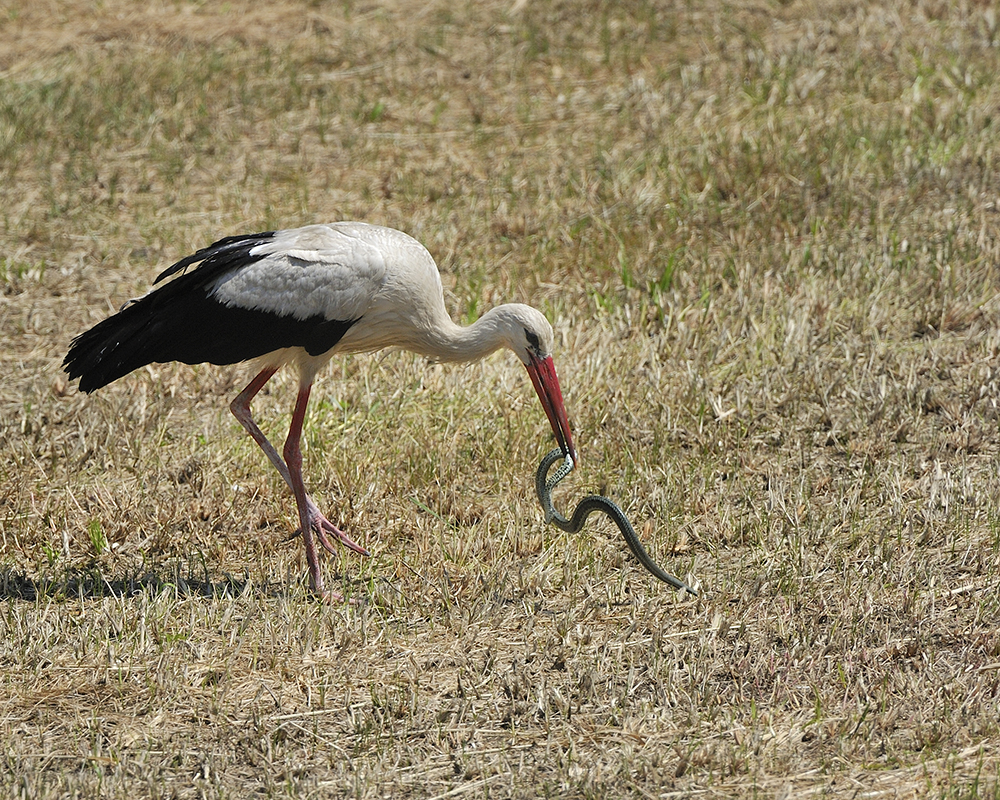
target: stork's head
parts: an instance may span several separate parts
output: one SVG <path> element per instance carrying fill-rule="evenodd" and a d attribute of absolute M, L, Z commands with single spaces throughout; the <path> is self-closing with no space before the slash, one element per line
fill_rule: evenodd
<path fill-rule="evenodd" d="M 552 357 L 554 335 L 551 325 L 541 313 L 532 307 L 520 304 L 508 304 L 497 309 L 504 309 L 503 320 L 509 347 L 517 354 L 526 368 L 563 454 L 569 454 L 575 463 L 577 457 L 559 384 Z"/>

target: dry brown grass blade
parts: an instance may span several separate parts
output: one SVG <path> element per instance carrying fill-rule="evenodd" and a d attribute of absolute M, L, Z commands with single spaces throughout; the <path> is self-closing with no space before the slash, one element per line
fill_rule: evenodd
<path fill-rule="evenodd" d="M 997 24 L 995 9 L 977 4 L 545 3 L 99 3 L 8 3 L 0 22 L 0 324 L 4 336 L 0 476 L 0 795 L 16 797 L 657 797 L 806 796 L 995 798 L 1000 790 L 1000 618 L 998 241 Z M 614 530 L 598 525 L 575 537 L 543 525 L 531 477 L 550 440 L 521 370 L 501 355 L 464 370 L 426 364 L 403 354 L 336 361 L 321 381 L 307 426 L 307 474 L 313 497 L 376 555 L 330 559 L 328 572 L 359 605 L 323 609 L 309 598 L 289 497 L 225 408 L 247 379 L 246 369 L 154 365 L 86 398 L 59 373 L 69 339 L 139 292 L 171 261 L 225 234 L 345 218 L 395 225 L 423 240 L 440 261 L 454 314 L 469 319 L 503 299 L 540 305 L 558 329 L 557 363 L 583 462 L 574 486 L 610 495 L 642 529 L 656 556 L 697 577 L 704 597 L 680 602 L 635 567 Z M 286 377 L 254 402 L 265 430 L 281 438 L 295 390 Z"/>

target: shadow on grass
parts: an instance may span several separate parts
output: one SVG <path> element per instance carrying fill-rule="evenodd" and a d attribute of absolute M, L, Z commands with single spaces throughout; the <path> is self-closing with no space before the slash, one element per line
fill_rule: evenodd
<path fill-rule="evenodd" d="M 143 594 L 155 594 L 172 590 L 180 597 L 233 598 L 241 596 L 249 591 L 258 597 L 278 597 L 287 595 L 289 588 L 286 584 L 265 583 L 226 576 L 224 580 L 214 581 L 208 576 L 196 577 L 189 572 L 185 574 L 177 565 L 165 565 L 158 569 L 148 569 L 136 574 L 121 576 L 108 576 L 98 567 L 68 568 L 55 575 L 32 576 L 9 569 L 0 569 L 0 600 L 14 600 L 35 601 L 45 598 L 56 600 L 134 597 Z"/>

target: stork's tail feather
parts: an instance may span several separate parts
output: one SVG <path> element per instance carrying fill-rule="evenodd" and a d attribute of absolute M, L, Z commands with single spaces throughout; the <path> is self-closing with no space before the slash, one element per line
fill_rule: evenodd
<path fill-rule="evenodd" d="M 78 336 L 73 340 L 63 363 L 63 367 L 71 379 L 80 378 L 79 389 L 89 394 L 138 368 L 152 362 L 149 354 L 151 349 L 149 339 L 139 335 L 148 325 L 148 318 L 135 305 L 131 305 Z"/>

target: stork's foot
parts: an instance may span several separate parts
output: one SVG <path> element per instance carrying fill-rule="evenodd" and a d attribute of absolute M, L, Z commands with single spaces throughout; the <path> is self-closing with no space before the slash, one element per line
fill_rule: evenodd
<path fill-rule="evenodd" d="M 342 604 L 344 601 L 344 596 L 338 592 L 324 588 L 325 587 L 322 573 L 317 564 L 310 560 L 309 570 L 310 572 L 310 586 L 312 591 L 320 602 L 330 605 L 337 604 Z M 308 555 L 308 546 L 307 548 L 307 557 Z"/>
<path fill-rule="evenodd" d="M 328 605 L 336 605 L 343 604 L 345 600 L 344 596 L 338 592 L 325 589 L 318 591 L 314 589 L 314 591 L 321 602 Z"/>
<path fill-rule="evenodd" d="M 339 593 L 325 588 L 323 576 L 313 537 L 313 533 L 325 550 L 335 555 L 338 551 L 331 539 L 332 535 L 351 550 L 364 556 L 370 556 L 369 551 L 359 545 L 349 536 L 326 518 L 307 494 L 305 498 L 305 509 L 310 521 L 308 535 L 303 536 L 309 568 L 311 589 L 320 601 L 326 604 L 341 604 L 345 602 L 344 596 Z M 304 534 L 301 526 L 293 533 L 293 537 Z M 352 599 L 349 603 L 353 604 L 357 601 Z"/>
<path fill-rule="evenodd" d="M 330 536 L 336 537 L 340 542 L 351 550 L 363 556 L 370 556 L 370 552 L 358 544 L 345 532 L 340 529 L 326 518 L 311 499 L 307 496 L 306 500 L 311 521 L 311 526 L 325 550 L 335 555 L 338 551 L 331 541 Z"/>

